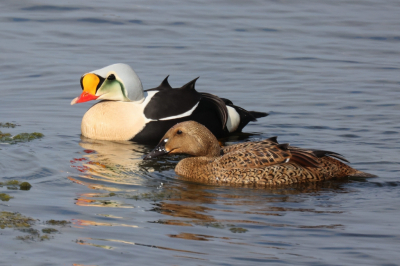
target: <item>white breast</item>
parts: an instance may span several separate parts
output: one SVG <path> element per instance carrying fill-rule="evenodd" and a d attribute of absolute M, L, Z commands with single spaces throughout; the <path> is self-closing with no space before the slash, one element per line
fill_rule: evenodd
<path fill-rule="evenodd" d="M 132 102 L 110 101 L 104 101 L 96 104 L 87 111 L 82 120 L 81 129 L 82 135 L 91 139 L 108 140 L 130 140 L 143 129 L 148 122 L 153 121 L 144 117 L 144 108 L 151 99 L 158 91 L 151 91 L 145 96 L 147 96 L 143 102 Z"/>
<path fill-rule="evenodd" d="M 105 101 L 106 102 L 101 102 L 95 105 L 87 111 L 82 120 L 81 129 L 83 135 L 89 138 L 103 140 L 129 140 L 143 129 L 146 123 L 143 113 L 143 106 L 131 102 L 127 102 Z"/>

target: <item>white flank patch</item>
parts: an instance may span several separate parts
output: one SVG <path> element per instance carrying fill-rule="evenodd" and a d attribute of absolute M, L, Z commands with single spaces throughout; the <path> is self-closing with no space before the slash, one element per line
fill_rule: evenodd
<path fill-rule="evenodd" d="M 233 132 L 234 131 L 238 128 L 240 121 L 240 116 L 238 112 L 232 107 L 228 106 L 226 106 L 228 111 L 228 116 L 227 123 L 226 125 L 229 132 Z"/>
<path fill-rule="evenodd" d="M 197 107 L 199 103 L 199 101 L 193 108 L 186 112 L 179 115 L 158 119 L 161 120 L 170 120 L 184 117 L 189 116 L 190 116 Z"/>

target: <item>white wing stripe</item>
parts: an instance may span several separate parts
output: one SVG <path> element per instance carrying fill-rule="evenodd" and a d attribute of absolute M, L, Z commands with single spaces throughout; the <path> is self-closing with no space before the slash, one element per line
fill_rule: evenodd
<path fill-rule="evenodd" d="M 160 120 L 170 120 L 184 117 L 189 116 L 190 116 L 197 107 L 200 101 L 193 107 L 193 108 L 186 112 L 175 116 L 167 117 L 159 119 Z"/>

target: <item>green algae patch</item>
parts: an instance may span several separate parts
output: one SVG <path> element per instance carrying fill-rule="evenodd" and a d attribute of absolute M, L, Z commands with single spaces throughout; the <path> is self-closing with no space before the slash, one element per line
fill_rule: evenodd
<path fill-rule="evenodd" d="M 19 185 L 19 181 L 15 180 L 10 180 L 4 183 L 6 184 L 4 185 L 9 186 L 15 186 Z"/>
<path fill-rule="evenodd" d="M 35 139 L 39 139 L 45 136 L 41 133 L 35 132 L 31 133 L 22 133 L 18 134 L 13 137 L 13 141 L 16 143 L 21 142 L 27 142 L 31 141 Z"/>
<path fill-rule="evenodd" d="M 0 200 L 3 201 L 8 201 L 13 198 L 13 197 L 9 195 L 4 193 L 0 193 Z"/>
<path fill-rule="evenodd" d="M 23 228 L 28 228 L 35 223 L 35 220 L 29 217 L 26 217 L 18 213 L 4 212 L 0 212 L 0 227 L 1 229 L 8 228 L 12 228 L 16 229 Z"/>
<path fill-rule="evenodd" d="M 41 133 L 36 132 L 30 133 L 21 133 L 14 136 L 13 136 L 9 133 L 4 133 L 0 131 L 0 142 L 4 143 L 13 144 L 24 142 L 28 142 L 33 140 L 42 138 L 45 136 Z"/>
<path fill-rule="evenodd" d="M 5 123 L 0 123 L 0 127 L 9 128 L 14 128 L 19 125 L 16 124 L 7 122 Z"/>
<path fill-rule="evenodd" d="M 226 226 L 218 222 L 206 222 L 208 223 L 204 223 L 201 225 L 208 227 L 216 228 L 217 229 L 224 229 L 225 227 Z"/>
<path fill-rule="evenodd" d="M 31 235 L 36 236 L 40 235 L 39 231 L 37 229 L 31 228 L 23 228 L 25 229 L 20 229 L 18 230 L 24 233 L 27 233 Z"/>
<path fill-rule="evenodd" d="M 51 234 L 60 233 L 59 230 L 52 228 L 45 228 L 40 231 L 32 227 L 40 220 L 35 220 L 32 218 L 23 216 L 19 213 L 6 212 L 4 211 L 0 213 L 0 228 L 3 229 L 8 228 L 17 230 L 25 234 L 24 235 L 16 236 L 16 240 L 29 241 L 45 241 L 54 238 Z M 50 220 L 45 223 L 58 226 L 64 226 L 71 223 L 68 221 L 64 221 Z"/>
<path fill-rule="evenodd" d="M 33 241 L 35 240 L 34 236 L 30 235 L 25 235 L 23 236 L 17 236 L 16 239 L 18 240 L 27 241 L 31 240 L 29 241 Z"/>
<path fill-rule="evenodd" d="M 57 229 L 51 228 L 46 228 L 42 229 L 42 232 L 46 234 L 58 233 L 59 231 Z"/>
<path fill-rule="evenodd" d="M 33 186 L 28 182 L 21 182 L 23 183 L 19 184 L 20 190 L 31 190 L 29 189 Z"/>
<path fill-rule="evenodd" d="M 21 232 L 27 234 L 25 235 L 16 237 L 17 240 L 28 241 L 45 241 L 54 238 L 51 234 L 60 233 L 60 231 L 56 229 L 52 228 L 43 228 L 40 234 L 40 231 L 31 227 L 27 227 L 29 228 L 16 228 Z M 63 226 L 70 223 L 70 222 L 66 221 L 62 221 L 50 220 L 45 223 L 49 223 L 53 225 Z"/>
<path fill-rule="evenodd" d="M 52 220 L 54 219 L 46 221 L 46 225 L 47 224 L 55 226 L 65 226 L 71 223 L 70 221 L 62 220 Z"/>
<path fill-rule="evenodd" d="M 24 233 L 27 233 L 27 235 L 21 236 L 17 236 L 16 238 L 17 240 L 28 241 L 41 241 L 50 240 L 50 238 L 48 234 L 40 235 L 40 232 L 37 230 L 32 228 L 29 228 L 25 229 L 20 229 L 18 230 Z"/>
<path fill-rule="evenodd" d="M 234 228 L 230 228 L 229 230 L 234 233 L 245 233 L 249 230 L 243 228 L 237 227 L 232 227 Z"/>
<path fill-rule="evenodd" d="M 50 239 L 49 235 L 25 235 L 23 236 L 17 236 L 16 238 L 17 240 L 28 241 L 41 241 L 50 240 Z"/>
<path fill-rule="evenodd" d="M 9 133 L 4 133 L 0 131 L 0 140 L 5 141 L 11 140 L 11 136 L 13 136 Z"/>
<path fill-rule="evenodd" d="M 10 180 L 6 182 L 0 182 L 0 187 L 7 186 L 7 188 L 13 190 L 17 190 L 19 188 L 21 190 L 31 190 L 29 189 L 33 186 L 28 182 L 21 182 L 17 180 Z"/>

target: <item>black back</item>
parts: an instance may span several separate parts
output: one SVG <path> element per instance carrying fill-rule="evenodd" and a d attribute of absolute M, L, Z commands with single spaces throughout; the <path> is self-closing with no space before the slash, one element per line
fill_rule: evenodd
<path fill-rule="evenodd" d="M 167 80 L 168 76 L 160 86 L 162 89 L 155 88 L 147 91 L 159 90 L 152 98 L 145 108 L 144 111 L 144 115 L 149 119 L 160 120 L 158 119 L 166 118 L 179 115 L 184 113 L 192 109 L 200 100 L 201 96 L 195 89 L 195 83 L 197 78 L 191 81 L 183 86 L 179 89 L 171 89 Z"/>

